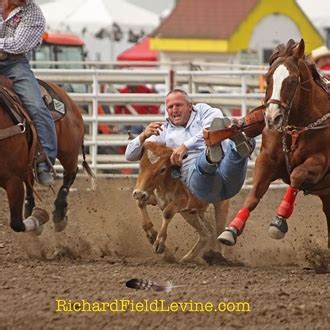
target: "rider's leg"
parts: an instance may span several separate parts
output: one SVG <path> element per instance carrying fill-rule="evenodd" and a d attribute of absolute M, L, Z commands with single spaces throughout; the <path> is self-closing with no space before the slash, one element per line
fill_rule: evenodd
<path fill-rule="evenodd" d="M 36 127 L 41 145 L 44 151 L 47 155 L 50 161 L 54 164 L 57 154 L 57 142 L 55 125 L 50 113 L 46 107 L 41 95 L 38 83 L 33 73 L 27 60 L 27 59 L 12 60 L 7 60 L 3 71 L 1 72 L 13 81 L 13 87 L 16 93 L 17 93 L 32 119 Z M 48 162 L 44 161 L 38 164 L 37 174 L 40 183 L 49 186 L 55 181 L 50 173 Z"/>
<path fill-rule="evenodd" d="M 248 157 L 241 157 L 236 150 L 234 142 L 228 140 L 228 143 L 226 140 L 225 155 L 221 162 L 217 164 L 213 164 L 209 163 L 206 157 L 206 153 L 201 153 L 197 159 L 195 164 L 188 176 L 187 185 L 191 192 L 200 199 L 209 202 L 214 202 L 231 198 L 239 192 L 244 182 L 246 175 Z"/>

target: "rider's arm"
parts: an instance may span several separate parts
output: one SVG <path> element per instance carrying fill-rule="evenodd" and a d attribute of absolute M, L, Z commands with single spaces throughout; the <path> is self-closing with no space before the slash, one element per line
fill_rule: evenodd
<path fill-rule="evenodd" d="M 165 131 L 164 126 L 161 126 L 160 129 L 154 129 L 156 123 L 150 123 L 142 133 L 129 142 L 126 148 L 125 155 L 126 160 L 129 161 L 136 161 L 140 159 L 142 152 L 144 142 L 147 141 L 156 142 L 162 144 L 166 144 L 165 141 Z"/>
<path fill-rule="evenodd" d="M 193 122 L 189 129 L 191 129 L 192 137 L 186 141 L 184 143 L 188 150 L 197 149 L 201 144 L 204 145 L 203 133 L 203 129 L 209 127 L 211 123 L 214 118 L 224 118 L 222 111 L 218 108 L 213 108 L 209 105 L 204 103 L 199 103 L 194 106 L 194 108 L 197 113 Z"/>
<path fill-rule="evenodd" d="M 28 5 L 22 7 L 20 11 L 12 17 L 9 16 L 3 24 L 10 25 L 10 29 L 14 29 L 14 33 L 10 33 L 9 27 L 8 31 L 4 37 L 0 38 L 0 50 L 2 50 L 9 53 L 16 54 L 28 53 L 30 51 L 41 44 L 42 36 L 45 30 L 45 19 L 40 8 L 32 2 Z"/>

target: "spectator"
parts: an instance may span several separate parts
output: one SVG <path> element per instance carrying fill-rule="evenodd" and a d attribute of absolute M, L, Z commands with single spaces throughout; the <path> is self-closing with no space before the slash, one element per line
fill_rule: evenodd
<path fill-rule="evenodd" d="M 330 51 L 326 46 L 322 46 L 317 48 L 312 51 L 311 55 L 317 66 L 321 71 L 330 71 Z M 330 79 L 330 73 L 324 75 L 329 81 Z"/>

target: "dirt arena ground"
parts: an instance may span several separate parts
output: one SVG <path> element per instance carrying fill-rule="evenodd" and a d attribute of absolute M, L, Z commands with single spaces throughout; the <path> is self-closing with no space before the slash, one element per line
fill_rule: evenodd
<path fill-rule="evenodd" d="M 1 208 L 0 213 L 0 329 L 75 328 L 110 329 L 157 329 L 162 328 L 223 329 L 329 329 L 330 277 L 324 266 L 328 257 L 327 247 L 326 221 L 321 209 L 321 204 L 317 197 L 299 195 L 295 211 L 289 223 L 289 232 L 283 241 L 275 241 L 267 236 L 268 225 L 283 195 L 281 190 L 269 191 L 251 217 L 243 235 L 236 246 L 225 250 L 225 255 L 231 263 L 209 265 L 183 264 L 163 260 L 161 256 L 154 255 L 141 227 L 138 209 L 131 197 L 135 179 L 99 179 L 96 192 L 91 192 L 89 179 L 80 178 L 70 196 L 69 223 L 64 233 L 54 234 L 51 221 L 47 224 L 41 236 L 33 239 L 30 235 L 13 233 L 8 226 L 8 207 L 4 192 L 0 191 Z M 168 244 L 177 260 L 191 247 L 196 239 L 196 234 L 178 215 L 169 228 Z M 178 286 L 169 293 L 134 290 L 125 287 L 126 280 L 138 278 L 169 281 Z M 196 303 L 219 305 L 220 310 L 211 312 L 175 311 L 175 303 L 188 302 L 193 309 Z M 100 302 L 114 302 L 129 299 L 131 308 L 125 312 L 115 312 L 115 304 L 103 311 Z M 84 301 L 93 305 L 98 312 L 70 312 L 69 303 Z M 148 304 L 165 308 L 171 305 L 172 311 L 147 312 L 132 311 L 139 302 L 144 306 Z M 230 217 L 238 210 L 247 192 L 243 192 L 231 202 Z M 40 190 L 44 198 L 44 204 L 51 213 L 53 196 L 50 191 Z M 159 213 L 155 208 L 152 212 L 157 229 L 160 223 Z M 244 308 L 237 302 L 245 302 Z"/>

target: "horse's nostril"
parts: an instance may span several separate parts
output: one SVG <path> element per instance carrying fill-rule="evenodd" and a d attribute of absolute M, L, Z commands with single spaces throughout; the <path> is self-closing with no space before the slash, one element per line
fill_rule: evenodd
<path fill-rule="evenodd" d="M 275 117 L 273 122 L 274 126 L 280 126 L 281 125 L 282 115 L 279 115 Z"/>

